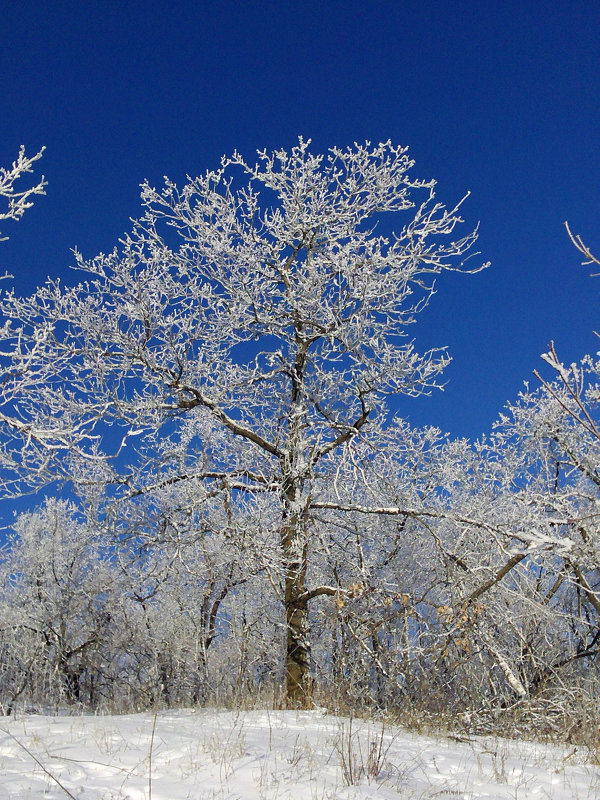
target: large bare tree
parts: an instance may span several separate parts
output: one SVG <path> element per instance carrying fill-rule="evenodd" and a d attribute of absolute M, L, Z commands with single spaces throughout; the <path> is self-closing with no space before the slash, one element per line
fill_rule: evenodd
<path fill-rule="evenodd" d="M 455 238 L 460 203 L 450 210 L 435 201 L 434 182 L 411 178 L 412 162 L 405 148 L 369 143 L 315 155 L 303 139 L 291 151 L 261 152 L 255 166 L 237 154 L 223 159 L 220 168 L 188 181 L 181 190 L 169 180 L 158 190 L 145 183 L 142 189 L 143 214 L 115 251 L 87 260 L 77 254 L 77 266 L 86 276 L 72 288 L 49 282 L 30 298 L 4 298 L 9 404 L 23 427 L 12 434 L 26 437 L 30 450 L 9 449 L 15 474 L 43 474 L 51 444 L 62 472 L 82 484 L 110 480 L 129 499 L 185 483 L 193 488 L 196 505 L 222 492 L 226 504 L 243 510 L 272 530 L 278 542 L 269 556 L 268 573 L 285 612 L 285 702 L 292 708 L 310 704 L 309 602 L 317 597 L 338 592 L 340 587 L 309 584 L 308 570 L 315 509 L 354 510 L 348 489 L 336 500 L 336 470 L 362 480 L 361 461 L 382 435 L 390 395 L 418 395 L 434 386 L 449 358 L 443 349 L 419 353 L 407 333 L 432 294 L 433 276 L 445 270 L 465 270 L 464 257 L 476 238 L 476 231 Z M 29 432 L 60 431 L 37 447 Z"/>

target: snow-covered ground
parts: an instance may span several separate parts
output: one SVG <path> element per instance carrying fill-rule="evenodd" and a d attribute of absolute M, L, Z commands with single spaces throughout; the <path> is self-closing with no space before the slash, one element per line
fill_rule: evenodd
<path fill-rule="evenodd" d="M 600 767 L 584 763 L 586 753 L 574 749 L 488 738 L 430 738 L 373 722 L 335 718 L 315 712 L 226 712 L 201 710 L 123 716 L 79 717 L 26 715 L 0 719 L 0 799 L 5 800 L 64 800 L 67 796 L 83 800 L 342 800 L 353 798 L 471 800 L 475 798 L 569 800 L 600 797 Z"/>

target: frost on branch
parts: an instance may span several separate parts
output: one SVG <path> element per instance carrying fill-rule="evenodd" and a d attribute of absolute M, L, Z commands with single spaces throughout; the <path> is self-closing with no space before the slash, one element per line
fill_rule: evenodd
<path fill-rule="evenodd" d="M 6 209 L 0 209 L 0 221 L 9 219 L 18 220 L 22 217 L 26 210 L 33 205 L 33 196 L 43 194 L 46 183 L 43 176 L 37 184 L 26 189 L 15 190 L 15 184 L 27 173 L 33 172 L 33 164 L 42 157 L 44 147 L 35 155 L 31 157 L 26 156 L 24 147 L 21 146 L 18 156 L 10 168 L 0 167 L 0 198 L 8 203 Z M 0 237 L 0 242 L 8 237 Z"/>

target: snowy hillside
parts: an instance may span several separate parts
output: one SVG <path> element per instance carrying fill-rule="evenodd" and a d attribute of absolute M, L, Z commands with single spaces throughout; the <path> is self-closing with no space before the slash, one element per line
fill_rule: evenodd
<path fill-rule="evenodd" d="M 430 738 L 372 722 L 324 716 L 317 712 L 220 712 L 203 710 L 170 712 L 108 717 L 48 717 L 28 714 L 0 721 L 0 796 L 5 800 L 64 800 L 65 796 L 85 800 L 346 800 L 351 798 L 472 800 L 476 798 L 577 800 L 600 797 L 600 767 L 584 763 L 589 754 L 577 749 L 478 737 Z"/>

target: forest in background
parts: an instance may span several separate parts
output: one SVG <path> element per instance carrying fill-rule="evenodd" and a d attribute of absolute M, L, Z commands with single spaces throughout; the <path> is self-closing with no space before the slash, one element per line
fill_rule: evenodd
<path fill-rule="evenodd" d="M 469 730 L 522 732 L 570 737 L 597 736 L 600 638 L 600 548 L 598 527 L 600 362 L 591 354 L 566 367 L 552 344 L 544 358 L 547 371 L 502 413 L 492 433 L 475 443 L 450 439 L 434 428 L 414 429 L 390 412 L 391 397 L 429 392 L 439 384 L 449 355 L 443 350 L 417 353 L 409 335 L 440 271 L 479 271 L 477 262 L 467 261 L 477 232 L 460 233 L 460 206 L 446 208 L 435 199 L 435 184 L 411 178 L 408 152 L 385 142 L 314 155 L 302 139 L 291 152 L 261 153 L 255 166 L 236 154 L 187 186 L 142 187 L 143 214 L 115 251 L 77 264 L 84 277 L 73 287 L 50 281 L 27 299 L 6 291 L 2 298 L 2 471 L 4 496 L 56 491 L 35 510 L 18 515 L 0 566 L 0 705 L 6 715 L 19 706 L 70 706 L 105 711 L 209 704 L 311 708 L 435 716 Z M 20 217 L 45 183 L 20 191 L 19 182 L 35 163 L 23 153 L 0 177 L 5 219 Z M 578 237 L 571 237 L 587 264 L 599 263 Z"/>

